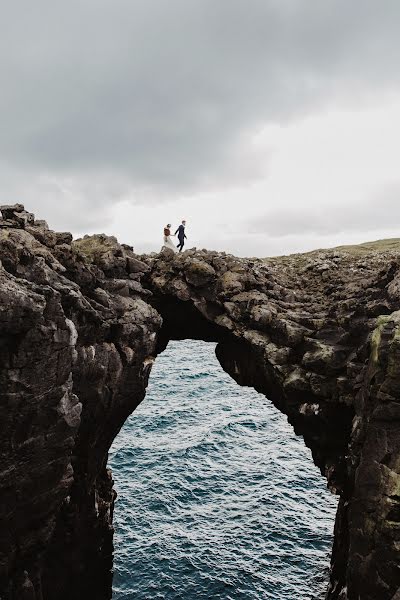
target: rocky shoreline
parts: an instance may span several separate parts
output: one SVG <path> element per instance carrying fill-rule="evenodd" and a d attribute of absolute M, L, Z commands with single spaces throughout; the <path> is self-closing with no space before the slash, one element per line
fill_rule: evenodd
<path fill-rule="evenodd" d="M 20 205 L 1 207 L 0 232 L 0 363 L 1 467 L 0 600 L 106 599 L 111 597 L 113 516 L 115 495 L 111 473 L 107 468 L 108 450 L 127 417 L 143 399 L 153 361 L 172 339 L 190 338 L 216 341 L 219 363 L 239 384 L 252 386 L 274 402 L 312 451 L 313 458 L 332 491 L 340 495 L 327 600 L 398 600 L 400 589 L 400 247 L 382 245 L 357 251 L 347 248 L 269 259 L 240 259 L 223 253 L 189 250 L 177 256 L 168 250 L 155 256 L 137 256 L 132 248 L 102 234 L 73 241 L 70 233 L 55 233 Z"/>

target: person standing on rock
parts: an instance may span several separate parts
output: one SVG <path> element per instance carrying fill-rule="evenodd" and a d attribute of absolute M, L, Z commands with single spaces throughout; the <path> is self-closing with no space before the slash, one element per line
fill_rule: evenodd
<path fill-rule="evenodd" d="M 177 247 L 181 253 L 185 243 L 184 240 L 188 238 L 187 237 L 185 233 L 186 221 L 187 220 L 182 220 L 182 222 L 179 226 L 174 235 L 178 234 L 179 245 L 178 243 Z"/>
<path fill-rule="evenodd" d="M 177 252 L 177 249 L 176 249 L 174 244 L 171 239 L 171 232 L 170 227 L 171 229 L 171 224 L 167 224 L 164 228 L 164 247 L 171 249 L 173 252 Z"/>

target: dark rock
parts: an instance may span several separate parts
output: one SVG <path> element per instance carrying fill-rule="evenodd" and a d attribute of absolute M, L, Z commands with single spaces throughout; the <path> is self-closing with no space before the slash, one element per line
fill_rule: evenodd
<path fill-rule="evenodd" d="M 127 263 L 128 273 L 132 274 L 143 273 L 147 272 L 149 269 L 148 265 L 141 261 L 136 258 L 128 256 L 127 259 Z"/>
<path fill-rule="evenodd" d="M 23 204 L 16 204 L 14 205 L 4 205 L 0 206 L 0 210 L 4 219 L 9 220 L 16 223 L 21 227 L 25 227 L 25 225 L 34 223 L 35 218 L 33 214 L 25 211 Z"/>
<path fill-rule="evenodd" d="M 20 204 L 15 204 L 13 205 L 2 205 L 0 206 L 0 210 L 4 219 L 11 219 L 13 218 L 15 213 L 20 213 L 25 212 L 25 209 L 24 205 Z"/>
<path fill-rule="evenodd" d="M 119 244 L 116 238 L 101 234 L 72 241 L 71 234 L 51 232 L 20 205 L 2 207 L 0 226 L 0 417 L 1 423 L 0 600 L 107 599 L 111 593 L 113 513 L 115 497 L 111 473 L 106 466 L 109 447 L 125 420 L 143 398 L 153 361 L 171 339 L 191 338 L 217 342 L 216 354 L 223 368 L 241 385 L 249 385 L 268 396 L 284 414 L 312 451 L 313 458 L 334 493 L 340 493 L 328 600 L 393 600 L 399 592 L 400 536 L 400 314 L 399 309 L 400 251 L 375 248 L 353 252 L 346 249 L 267 259 L 240 259 L 224 253 L 190 250 L 179 255 L 166 249 L 157 255 L 136 257 L 131 246 Z"/>
<path fill-rule="evenodd" d="M 67 245 L 71 244 L 73 239 L 72 235 L 68 232 L 57 232 L 56 235 L 56 244 L 67 244 Z"/>
<path fill-rule="evenodd" d="M 48 230 L 49 228 L 47 222 L 48 221 L 35 219 L 34 224 L 35 227 L 39 227 L 45 230 Z"/>
<path fill-rule="evenodd" d="M 191 285 L 198 287 L 203 287 L 209 284 L 214 281 L 216 277 L 216 273 L 214 268 L 206 262 L 194 258 L 194 259 L 190 261 L 185 269 L 185 277 L 187 282 Z"/>

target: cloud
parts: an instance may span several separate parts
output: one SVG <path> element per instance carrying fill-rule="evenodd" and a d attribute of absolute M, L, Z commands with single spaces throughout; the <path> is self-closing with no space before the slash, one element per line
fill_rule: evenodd
<path fill-rule="evenodd" d="M 267 212 L 247 222 L 246 228 L 250 234 L 263 234 L 270 237 L 301 236 L 328 236 L 334 234 L 368 232 L 372 235 L 374 231 L 391 230 L 400 222 L 400 182 L 376 191 L 369 198 L 365 198 L 362 202 L 356 202 L 352 204 L 340 202 L 328 205 L 320 204 L 315 204 L 291 207 L 289 211 L 284 207 L 273 207 Z"/>
<path fill-rule="evenodd" d="M 0 203 L 21 202 L 56 229 L 73 231 L 76 235 L 97 231 L 113 233 L 141 248 L 158 249 L 164 223 L 188 216 L 192 243 L 247 254 L 303 249 L 313 242 L 333 244 L 342 233 L 358 240 L 358 233 L 391 230 L 398 215 L 397 198 L 400 127 L 400 41 L 397 29 L 400 7 L 397 0 L 312 1 L 304 0 L 72 0 L 67 2 L 15 0 L 3 8 L 0 29 Z"/>
<path fill-rule="evenodd" d="M 251 179 L 261 173 L 256 154 L 251 155 L 251 133 L 267 122 L 283 122 L 303 116 L 320 105 L 342 96 L 372 92 L 376 86 L 391 87 L 399 85 L 398 67 L 400 50 L 397 27 L 400 5 L 394 0 L 379 4 L 372 0 L 314 2 L 281 0 L 168 0 L 72 0 L 67 3 L 41 0 L 37 3 L 15 0 L 4 8 L 0 40 L 1 118 L 0 158 L 22 168 L 78 176 L 87 169 L 93 179 L 104 170 L 129 180 L 134 189 L 158 188 L 169 193 Z"/>
<path fill-rule="evenodd" d="M 37 172 L 34 168 L 15 168 L 6 163 L 0 163 L 0 204 L 11 204 L 19 202 L 25 205 L 26 209 L 35 212 L 37 217 L 46 219 L 52 229 L 84 232 L 100 228 L 112 220 L 113 213 L 128 185 L 126 181 L 116 178 L 114 174 L 90 173 L 80 173 L 72 175 L 61 174 L 50 171 Z"/>

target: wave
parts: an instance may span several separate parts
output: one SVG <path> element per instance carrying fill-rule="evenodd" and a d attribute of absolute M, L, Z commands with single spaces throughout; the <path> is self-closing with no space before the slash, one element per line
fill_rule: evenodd
<path fill-rule="evenodd" d="M 146 398 L 127 422 L 117 438 L 110 453 L 110 461 L 118 493 L 115 516 L 115 553 L 114 600 L 195 600 L 200 599 L 249 600 L 318 600 L 323 597 L 332 539 L 336 500 L 326 489 L 325 483 L 312 463 L 310 452 L 268 400 L 251 389 L 239 387 L 222 371 L 215 358 L 213 344 L 188 341 L 171 343 L 155 364 Z"/>

